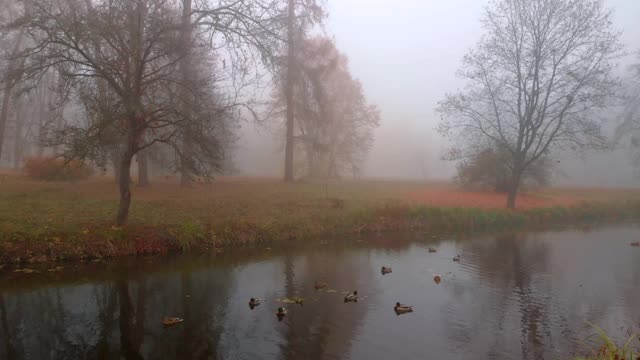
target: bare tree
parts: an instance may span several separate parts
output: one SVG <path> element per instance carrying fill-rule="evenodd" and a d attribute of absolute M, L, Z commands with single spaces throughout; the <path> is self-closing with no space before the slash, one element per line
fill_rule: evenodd
<path fill-rule="evenodd" d="M 465 56 L 459 75 L 467 81 L 467 87 L 459 93 L 447 95 L 437 108 L 442 117 L 439 131 L 455 141 L 457 158 L 463 158 L 489 146 L 505 148 L 509 155 L 504 161 L 510 172 L 507 207 L 513 209 L 523 173 L 531 164 L 557 147 L 565 145 L 575 149 L 604 146 L 605 142 L 601 132 L 601 123 L 593 112 L 608 105 L 617 86 L 617 80 L 611 75 L 614 60 L 621 55 L 622 48 L 618 32 L 613 30 L 611 12 L 603 6 L 603 0 L 493 0 L 488 7 L 482 21 L 486 33 L 476 47 Z"/>
<path fill-rule="evenodd" d="M 284 182 L 293 182 L 294 178 L 293 166 L 294 150 L 294 109 L 293 98 L 294 76 L 294 62 L 295 50 L 294 46 L 295 0 L 288 0 L 288 15 L 287 23 L 288 43 L 286 83 L 285 87 L 286 109 L 286 129 L 285 152 Z"/>
<path fill-rule="evenodd" d="M 2 88 L 2 94 L 0 106 L 0 160 L 2 157 L 2 153 L 11 102 L 16 86 L 20 81 L 22 77 L 22 72 L 21 67 L 22 63 L 21 59 L 18 55 L 24 46 L 25 38 L 25 30 L 21 28 L 4 36 L 3 41 L 5 46 L 11 50 L 5 55 L 7 63 L 0 79 L 0 84 Z M 13 1 L 7 4 L 3 4 L 4 11 L 12 17 L 17 17 L 17 6 Z M 24 10 L 26 13 L 26 3 L 25 1 Z"/>
<path fill-rule="evenodd" d="M 192 59 L 191 55 L 193 26 L 192 21 L 192 0 L 182 0 L 182 13 L 180 33 L 180 43 L 179 48 L 181 60 L 180 68 L 183 84 L 188 85 L 182 87 L 181 97 L 183 104 L 183 116 L 188 119 L 190 118 L 193 104 L 190 93 L 187 86 L 193 81 L 192 76 L 191 67 Z M 192 130 L 190 127 L 190 121 L 185 121 L 185 136 L 184 140 L 185 156 L 186 162 L 192 162 L 190 148 Z M 181 186 L 190 186 L 192 181 L 192 177 L 186 165 L 181 168 Z"/>
<path fill-rule="evenodd" d="M 624 107 L 622 113 L 622 121 L 618 126 L 614 136 L 614 140 L 617 144 L 623 140 L 629 141 L 633 165 L 636 170 L 640 172 L 640 81 L 640 63 L 632 65 L 629 70 L 629 75 L 625 82 L 625 96 Z"/>
<path fill-rule="evenodd" d="M 182 164 L 182 146 L 186 119 L 182 115 L 176 95 L 184 85 L 176 74 L 180 57 L 176 55 L 176 36 L 180 21 L 179 11 L 170 0 L 123 0 L 95 2 L 93 9 L 89 9 L 79 0 L 52 3 L 34 0 L 30 14 L 19 21 L 19 26 L 27 31 L 34 44 L 24 52 L 26 79 L 36 80 L 49 68 L 57 68 L 66 87 L 80 103 L 93 121 L 67 123 L 50 144 L 62 145 L 68 158 L 101 158 L 107 143 L 114 138 L 123 140 L 119 171 L 120 204 L 115 224 L 124 224 L 128 217 L 131 194 L 129 182 L 132 158 L 141 151 L 157 143 L 164 144 L 176 150 L 176 161 Z M 191 171 L 206 174 L 219 166 L 222 156 L 220 142 L 207 136 L 217 134 L 218 122 L 226 116 L 211 116 L 210 110 L 207 116 L 197 117 L 203 123 L 190 125 L 200 129 L 202 135 L 192 145 L 200 154 L 199 159 L 202 163 L 192 165 Z M 197 102 L 214 104 L 223 115 L 228 109 L 218 100 L 211 101 L 212 76 L 204 76 L 200 82 L 188 85 Z M 105 136 L 116 131 L 116 136 Z"/>
<path fill-rule="evenodd" d="M 292 38 L 301 24 L 319 23 L 324 15 L 322 8 L 316 4 L 319 0 L 305 0 L 294 3 L 289 0 L 212 0 L 193 3 L 191 0 L 182 0 L 181 45 L 181 70 L 183 82 L 193 81 L 189 64 L 193 57 L 190 53 L 191 38 L 195 29 L 207 32 L 216 48 L 224 50 L 224 56 L 220 57 L 223 67 L 229 66 L 234 75 L 233 86 L 247 87 L 248 83 L 262 76 L 247 78 L 249 74 L 260 68 L 272 68 L 278 64 L 273 61 L 281 53 L 283 45 L 293 42 Z M 186 166 L 181 169 L 181 184 L 187 186 L 192 180 Z M 187 91 L 182 96 L 185 106 L 184 113 L 188 117 L 190 95 Z M 257 118 L 255 110 L 257 101 L 253 99 L 253 106 L 246 106 L 251 116 Z M 187 127 L 185 140 L 187 145 L 193 131 Z M 187 163 L 190 154 L 187 150 L 184 157 Z M 186 145 L 184 149 L 188 150 L 190 146 Z M 259 87 L 254 82 L 253 87 Z M 295 8 L 300 9 L 296 14 Z M 293 51 L 292 45 L 288 50 Z"/>

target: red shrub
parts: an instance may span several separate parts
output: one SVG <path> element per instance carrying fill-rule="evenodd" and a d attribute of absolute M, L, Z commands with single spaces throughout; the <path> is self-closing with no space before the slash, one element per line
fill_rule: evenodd
<path fill-rule="evenodd" d="M 69 181 L 85 179 L 89 177 L 94 171 L 88 165 L 81 161 L 73 160 L 66 163 L 64 159 L 46 156 L 34 156 L 26 159 L 23 169 L 29 177 L 36 180 L 55 181 Z"/>

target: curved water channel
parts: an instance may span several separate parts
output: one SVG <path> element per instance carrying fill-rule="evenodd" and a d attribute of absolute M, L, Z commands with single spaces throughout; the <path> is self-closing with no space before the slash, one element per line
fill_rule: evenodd
<path fill-rule="evenodd" d="M 617 225 L 594 230 L 574 230 L 474 236 L 384 235 L 366 241 L 346 240 L 316 243 L 301 247 L 228 250 L 210 255 L 136 258 L 73 264 L 56 264 L 28 273 L 0 270 L 0 359 L 419 359 L 557 359 L 585 353 L 584 341 L 594 331 L 585 324 L 586 320 L 598 324 L 615 337 L 626 338 L 629 332 L 640 330 L 640 249 L 628 243 L 640 240 L 640 227 L 633 225 Z M 392 309 L 396 301 L 413 305 L 415 312 L 398 316 Z M 162 316 L 180 316 L 185 322 L 170 328 L 162 327 Z M 357 289 L 362 298 L 356 303 L 343 303 L 343 292 Z M 304 297 L 304 305 L 284 304 L 279 301 L 288 296 Z M 274 313 L 278 306 L 287 306 L 288 314 L 280 323 Z M 247 304 L 251 296 L 263 298 L 263 303 L 252 311 Z M 314 281 L 326 280 L 329 290 L 315 291 Z M 383 264 L 394 268 L 391 274 L 381 275 Z M 435 273 L 443 278 L 438 285 L 432 280 Z M 428 247 L 438 248 L 436 253 L 429 253 Z M 451 261 L 459 253 L 461 262 Z"/>

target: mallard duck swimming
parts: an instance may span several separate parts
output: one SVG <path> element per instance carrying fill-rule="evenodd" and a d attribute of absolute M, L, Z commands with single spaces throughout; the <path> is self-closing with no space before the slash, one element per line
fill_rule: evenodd
<path fill-rule="evenodd" d="M 327 287 L 329 285 L 325 282 L 320 281 L 316 281 L 315 285 L 314 283 L 314 288 L 317 290 L 322 289 Z"/>
<path fill-rule="evenodd" d="M 257 306 L 260 305 L 261 301 L 261 299 L 257 299 L 252 297 L 249 302 L 249 305 L 252 309 Z"/>
<path fill-rule="evenodd" d="M 162 321 L 163 325 L 167 327 L 173 326 L 178 324 L 184 321 L 185 320 L 181 318 L 171 317 L 164 317 Z"/>
<path fill-rule="evenodd" d="M 344 302 L 357 302 L 358 300 L 358 293 L 357 291 L 353 291 L 353 292 L 346 295 L 344 299 Z"/>
<path fill-rule="evenodd" d="M 394 308 L 394 311 L 398 314 L 413 312 L 412 306 L 404 305 L 398 302 L 397 302 Z"/>
<path fill-rule="evenodd" d="M 277 316 L 280 320 L 285 316 L 287 312 L 285 308 L 283 307 L 279 307 L 277 310 L 276 314 Z"/>
<path fill-rule="evenodd" d="M 390 267 L 388 267 L 382 266 L 381 271 L 382 275 L 387 274 L 392 272 L 392 268 Z"/>
<path fill-rule="evenodd" d="M 429 247 L 428 250 L 429 253 L 436 253 L 437 251 L 435 248 Z"/>
<path fill-rule="evenodd" d="M 456 255 L 453 259 L 454 262 L 460 262 L 461 258 L 461 256 L 460 255 Z"/>

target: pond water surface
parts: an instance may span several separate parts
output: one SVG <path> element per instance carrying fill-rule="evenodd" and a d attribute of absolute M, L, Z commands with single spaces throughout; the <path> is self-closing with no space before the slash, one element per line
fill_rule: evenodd
<path fill-rule="evenodd" d="M 382 235 L 366 241 L 346 240 L 317 243 L 291 249 L 276 248 L 240 249 L 207 255 L 140 258 L 78 264 L 54 264 L 30 274 L 0 269 L 0 359 L 428 359 L 559 359 L 586 352 L 583 342 L 594 331 L 584 324 L 592 321 L 620 339 L 640 329 L 640 249 L 628 243 L 640 240 L 640 227 L 633 225 L 622 225 L 593 230 L 569 230 L 549 232 L 470 236 Z M 398 316 L 392 309 L 396 301 L 413 305 L 415 312 Z M 162 326 L 163 316 L 181 317 L 185 322 L 168 329 Z M 357 303 L 343 303 L 344 292 L 358 290 L 361 297 Z M 279 300 L 296 295 L 305 299 L 304 305 L 284 304 Z M 279 306 L 285 306 L 289 312 L 280 323 L 274 313 Z M 263 298 L 263 303 L 251 311 L 247 303 L 250 297 Z M 328 289 L 315 291 L 314 282 L 327 281 Z M 392 274 L 381 275 L 382 265 L 393 267 Z M 443 280 L 437 285 L 432 278 L 439 274 Z M 429 247 L 437 248 L 437 253 L 429 253 Z M 461 262 L 451 261 L 459 253 Z"/>

